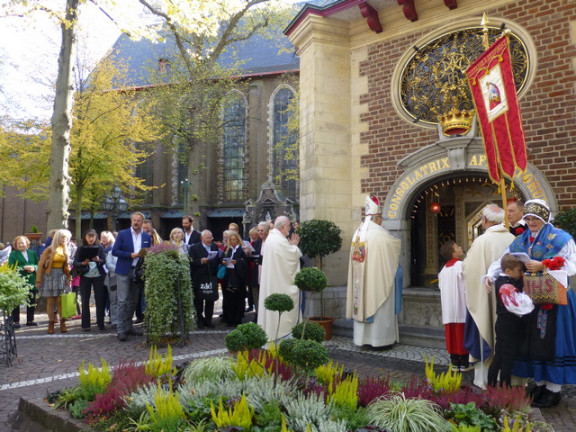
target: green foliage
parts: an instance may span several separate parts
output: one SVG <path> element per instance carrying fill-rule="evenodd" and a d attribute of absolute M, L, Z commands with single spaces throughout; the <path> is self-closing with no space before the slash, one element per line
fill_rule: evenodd
<path fill-rule="evenodd" d="M 226 336 L 226 346 L 231 352 L 236 352 L 260 348 L 268 342 L 268 339 L 265 331 L 257 323 L 248 323 L 240 325 Z"/>
<path fill-rule="evenodd" d="M 319 257 L 321 262 L 322 258 L 330 254 L 340 250 L 342 243 L 342 231 L 337 225 L 330 221 L 314 219 L 313 220 L 305 221 L 300 224 L 298 231 L 300 238 L 299 246 L 302 252 L 312 258 Z"/>
<path fill-rule="evenodd" d="M 335 406 L 347 408 L 351 410 L 356 410 L 358 403 L 358 398 L 357 394 L 358 386 L 358 376 L 354 374 L 348 377 L 337 384 L 335 390 L 329 397 L 329 402 L 334 404 Z"/>
<path fill-rule="evenodd" d="M 69 410 L 72 417 L 77 418 L 83 418 L 84 416 L 83 412 L 88 407 L 90 403 L 88 400 L 84 399 L 81 398 L 76 400 L 70 405 Z"/>
<path fill-rule="evenodd" d="M 85 370 L 85 361 L 82 362 L 79 369 L 79 380 L 83 398 L 89 401 L 94 400 L 96 394 L 104 392 L 104 391 L 112 380 L 112 377 L 110 373 L 110 369 L 105 359 L 101 357 L 101 363 L 102 365 L 100 369 L 96 368 L 91 362 L 88 365 L 88 371 Z"/>
<path fill-rule="evenodd" d="M 379 427 L 383 427 L 398 432 L 447 432 L 451 430 L 451 425 L 444 418 L 440 412 L 439 407 L 430 401 L 423 399 L 408 399 L 402 393 L 380 398 L 367 407 L 367 414 L 371 424 Z"/>
<path fill-rule="evenodd" d="M 155 395 L 155 406 L 153 407 L 149 405 L 147 407 L 151 422 L 151 430 L 159 432 L 177 430 L 178 426 L 184 421 L 185 415 L 182 407 L 179 401 L 178 395 L 174 393 L 171 389 L 165 390 L 158 384 Z"/>
<path fill-rule="evenodd" d="M 299 339 L 312 340 L 320 343 L 324 341 L 325 335 L 325 331 L 323 327 L 319 323 L 310 321 L 305 321 L 296 325 L 292 330 L 292 334 L 294 338 Z"/>
<path fill-rule="evenodd" d="M 239 426 L 249 430 L 252 424 L 252 418 L 254 414 L 254 410 L 249 407 L 245 394 L 243 394 L 239 401 L 236 401 L 231 408 L 227 409 L 225 408 L 221 398 L 217 411 L 212 404 L 211 411 L 211 415 L 213 420 L 217 427 L 235 426 Z"/>
<path fill-rule="evenodd" d="M 267 310 L 280 312 L 281 313 L 289 311 L 294 308 L 294 303 L 290 296 L 286 294 L 274 293 L 265 298 L 264 305 Z"/>
<path fill-rule="evenodd" d="M 328 285 L 328 281 L 326 276 L 324 272 L 316 267 L 307 267 L 304 268 L 296 274 L 294 282 L 295 284 L 300 290 L 314 292 L 320 292 L 324 290 Z"/>
<path fill-rule="evenodd" d="M 478 408 L 474 402 L 470 402 L 466 404 L 450 404 L 451 410 L 446 413 L 446 418 L 450 419 L 459 425 L 475 426 L 479 426 L 482 432 L 495 432 L 500 430 L 495 420 L 490 417 Z"/>
<path fill-rule="evenodd" d="M 170 345 L 168 345 L 166 355 L 164 359 L 162 355 L 163 354 L 159 354 L 155 345 L 152 345 L 149 351 L 149 359 L 145 366 L 145 370 L 146 374 L 152 377 L 160 377 L 169 374 L 173 374 L 177 371 L 172 365 L 173 362 L 172 357 L 172 350 Z"/>
<path fill-rule="evenodd" d="M 74 402 L 82 397 L 82 391 L 81 387 L 78 386 L 66 389 L 60 391 L 54 405 L 55 408 L 61 408 L 68 409 Z"/>
<path fill-rule="evenodd" d="M 229 357 L 213 357 L 207 358 L 197 359 L 191 362 L 183 371 L 183 378 L 187 381 L 194 383 L 212 380 L 223 379 L 232 379 L 235 375 L 232 368 L 234 364 L 233 359 Z"/>
<path fill-rule="evenodd" d="M 428 359 L 425 355 L 425 371 L 428 382 L 436 392 L 453 393 L 457 392 L 461 387 L 462 374 L 450 369 L 447 372 L 437 375 L 434 370 L 434 361 L 433 357 L 429 364 Z"/>
<path fill-rule="evenodd" d="M 19 271 L 15 265 L 10 267 L 6 261 L 0 268 L 0 310 L 4 310 L 11 311 L 21 305 L 28 305 L 28 298 L 30 291 L 30 287 L 28 284 L 26 279 L 20 275 Z"/>
<path fill-rule="evenodd" d="M 294 359 L 294 348 L 298 341 L 298 339 L 291 338 L 289 339 L 284 339 L 279 343 L 278 350 L 278 354 L 288 363 L 292 363 Z"/>
<path fill-rule="evenodd" d="M 146 332 L 149 343 L 160 343 L 165 333 L 177 334 L 185 338 L 195 322 L 193 302 L 193 293 L 189 288 L 191 283 L 188 257 L 177 250 L 164 247 L 156 253 L 151 249 L 145 257 L 145 293 L 147 305 L 146 316 Z M 183 312 L 183 324 L 181 323 L 179 314 L 180 306 Z"/>
<path fill-rule="evenodd" d="M 310 372 L 329 361 L 329 357 L 326 349 L 324 346 L 317 342 L 309 340 L 295 340 L 295 341 L 289 363 L 294 365 L 302 369 L 307 372 Z"/>
<path fill-rule="evenodd" d="M 334 363 L 332 359 L 326 364 L 322 365 L 315 369 L 316 379 L 327 387 L 329 393 L 331 393 L 333 389 L 333 381 L 340 381 L 344 371 L 344 366 L 342 366 Z"/>
<path fill-rule="evenodd" d="M 283 414 L 280 404 L 277 400 L 271 400 L 263 405 L 259 412 L 255 416 L 255 421 L 256 425 L 263 427 L 268 431 L 272 429 L 278 429 L 282 427 Z"/>
<path fill-rule="evenodd" d="M 572 237 L 576 239 L 576 208 L 572 208 L 567 210 L 561 211 L 555 216 L 553 220 L 553 224 L 559 227 L 572 235 Z"/>
<path fill-rule="evenodd" d="M 454 425 L 452 431 L 453 432 L 483 432 L 480 426 L 471 426 L 464 424 L 460 424 L 462 425 Z"/>

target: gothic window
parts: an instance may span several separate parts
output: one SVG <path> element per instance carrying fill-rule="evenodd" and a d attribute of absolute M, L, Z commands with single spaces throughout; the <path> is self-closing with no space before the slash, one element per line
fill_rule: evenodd
<path fill-rule="evenodd" d="M 246 104 L 242 95 L 237 92 L 232 92 L 225 101 L 223 113 L 223 132 L 224 136 L 223 141 L 223 157 L 224 201 L 241 201 L 245 199 L 245 184 L 244 171 L 245 155 L 246 133 Z"/>
<path fill-rule="evenodd" d="M 272 117 L 273 121 L 272 152 L 272 174 L 274 182 L 282 194 L 294 201 L 298 199 L 298 170 L 299 166 L 298 159 L 298 137 L 295 128 L 291 127 L 290 122 L 294 113 L 291 103 L 295 97 L 294 92 L 290 89 L 285 87 L 278 90 L 274 96 L 273 101 Z"/>
<path fill-rule="evenodd" d="M 144 180 L 143 184 L 147 186 L 154 186 L 153 175 L 153 155 L 151 155 L 146 158 L 144 162 L 137 165 L 135 171 L 135 176 Z M 140 199 L 143 199 L 146 204 L 152 204 L 152 191 L 150 190 L 139 192 Z"/>

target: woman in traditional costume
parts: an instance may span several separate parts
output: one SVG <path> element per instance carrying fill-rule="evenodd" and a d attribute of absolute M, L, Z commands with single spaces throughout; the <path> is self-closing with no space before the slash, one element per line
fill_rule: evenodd
<path fill-rule="evenodd" d="M 532 392 L 533 399 L 532 406 L 541 408 L 555 406 L 560 402 L 561 397 L 560 393 L 562 384 L 576 384 L 576 296 L 569 285 L 569 277 L 576 274 L 576 245 L 571 235 L 549 223 L 550 210 L 545 201 L 537 199 L 526 202 L 523 216 L 528 228 L 513 242 L 507 252 L 528 254 L 529 259 L 524 263 L 529 273 L 541 272 L 547 269 L 566 271 L 568 277 L 562 283 L 567 289 L 568 305 L 548 304 L 537 304 L 530 323 L 527 357 L 517 359 L 513 371 L 513 375 L 534 379 L 536 386 Z M 500 259 L 492 264 L 488 271 L 487 284 L 495 279 L 500 272 Z"/>

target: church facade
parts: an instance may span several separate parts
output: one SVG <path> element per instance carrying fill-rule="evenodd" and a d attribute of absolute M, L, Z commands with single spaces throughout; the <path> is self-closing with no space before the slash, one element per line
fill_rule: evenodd
<path fill-rule="evenodd" d="M 360 222 L 365 195 L 376 194 L 383 203 L 383 225 L 402 241 L 402 262 L 404 281 L 405 323 L 422 326 L 442 327 L 436 290 L 432 289 L 440 267 L 438 248 L 445 240 L 454 240 L 466 250 L 480 231 L 480 212 L 489 201 L 503 205 L 499 187 L 489 179 L 482 138 L 473 121 L 455 134 L 445 135 L 440 119 L 454 109 L 461 114 L 473 106 L 463 81 L 464 69 L 481 54 L 483 31 L 487 31 L 491 44 L 505 29 L 509 30 L 514 71 L 528 154 L 528 168 L 523 172 L 518 171 L 506 184 L 507 196 L 524 200 L 539 198 L 547 201 L 554 213 L 576 205 L 576 75 L 576 9 L 572 0 L 549 1 L 541 0 L 426 0 L 341 0 L 319 7 L 309 5 L 303 8 L 285 31 L 300 56 L 301 137 L 300 182 L 301 221 L 316 218 L 332 220 L 344 230 L 346 244 L 350 244 L 352 234 Z M 349 250 L 345 249 L 328 260 L 332 282 L 344 284 Z M 489 22 L 481 25 L 484 12 Z"/>

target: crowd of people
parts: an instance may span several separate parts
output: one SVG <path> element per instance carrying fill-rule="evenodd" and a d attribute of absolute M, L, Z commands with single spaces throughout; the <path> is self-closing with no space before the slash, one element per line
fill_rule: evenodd
<path fill-rule="evenodd" d="M 570 277 L 576 274 L 576 245 L 571 235 L 551 224 L 550 209 L 544 200 L 534 199 L 523 204 L 517 200 L 508 203 L 509 227 L 504 227 L 505 211 L 492 203 L 482 210 L 482 227 L 484 232 L 474 240 L 465 258 L 461 247 L 452 241 L 441 245 L 440 253 L 446 263 L 438 276 L 447 351 L 450 355 L 453 369 L 460 370 L 474 369 L 474 383 L 477 387 L 524 385 L 529 377 L 536 383 L 531 392 L 532 406 L 541 408 L 555 406 L 561 401 L 561 384 L 576 384 L 576 298 L 569 284 Z M 558 284 L 549 285 L 560 291 L 557 296 L 567 298 L 565 304 L 551 300 L 545 303 L 535 297 L 533 291 L 528 295 L 524 291 L 527 276 L 544 279 L 551 270 L 557 271 Z"/>
<path fill-rule="evenodd" d="M 58 322 L 62 333 L 67 332 L 66 319 L 62 317 L 61 295 L 70 292 L 76 293 L 76 314 L 70 319 L 80 319 L 82 331 L 92 331 L 91 300 L 95 303 L 95 323 L 99 330 L 104 330 L 108 327 L 116 330 L 119 341 L 126 341 L 129 336 L 142 334 L 141 330 L 133 325 L 143 322 L 146 307 L 142 269 L 144 261 L 144 250 L 163 241 L 150 220 L 145 219 L 143 214 L 138 212 L 131 215 L 131 224 L 129 228 L 115 233 L 104 231 L 99 234 L 92 228 L 86 231 L 78 245 L 72 240 L 72 233 L 64 229 L 50 231 L 46 243 L 41 250 L 30 248 L 30 242 L 26 236 L 16 236 L 12 245 L 5 248 L 6 259 L 10 265 L 16 265 L 27 279 L 30 289 L 29 305 L 26 310 L 27 326 L 37 326 L 34 317 L 37 296 L 45 298 L 48 317 L 48 333 L 52 335 Z M 172 229 L 166 242 L 174 245 L 183 254 L 189 257 L 194 303 L 198 328 L 213 328 L 214 299 L 207 299 L 202 296 L 199 288 L 204 277 L 217 278 L 222 294 L 222 315 L 218 318 L 232 328 L 242 323 L 246 312 L 258 309 L 263 247 L 273 224 L 268 222 L 262 222 L 250 231 L 250 241 L 242 241 L 237 224 L 231 223 L 223 235 L 223 242 L 215 243 L 211 230 L 200 232 L 194 228 L 194 218 L 186 215 L 182 220 L 182 226 Z M 11 313 L 15 329 L 20 327 L 20 308 L 16 308 Z"/>
<path fill-rule="evenodd" d="M 474 384 L 478 387 L 525 384 L 527 378 L 534 379 L 533 406 L 547 407 L 559 404 L 561 384 L 576 384 L 576 298 L 568 280 L 576 273 L 576 244 L 570 235 L 550 223 L 550 210 L 546 202 L 537 199 L 526 202 L 514 201 L 508 205 L 509 227 L 504 227 L 505 211 L 495 204 L 489 204 L 482 211 L 482 234 L 475 239 L 467 253 L 452 240 L 443 244 L 439 252 L 445 263 L 438 277 L 446 344 L 453 369 L 460 371 L 474 369 Z M 76 312 L 84 331 L 91 331 L 90 300 L 93 294 L 96 306 L 96 324 L 101 331 L 108 325 L 115 327 L 119 342 L 142 333 L 134 324 L 142 321 L 145 313 L 145 302 L 141 270 L 144 250 L 163 241 L 143 213 L 133 213 L 130 227 L 117 233 L 86 231 L 77 247 L 72 241 L 70 232 L 62 229 L 51 232 L 43 252 L 31 249 L 29 240 L 23 236 L 15 237 L 7 262 L 17 266 L 31 287 L 26 326 L 34 326 L 34 303 L 37 295 L 46 299 L 49 335 L 53 333 L 58 322 L 62 333 L 67 331 L 66 320 L 62 318 L 61 295 L 71 290 L 78 293 L 81 305 Z M 232 328 L 242 323 L 246 312 L 255 309 L 255 321 L 264 328 L 270 341 L 289 336 L 292 327 L 301 320 L 301 293 L 294 284 L 294 277 L 300 269 L 302 254 L 298 246 L 300 240 L 287 216 L 279 216 L 274 223 L 262 222 L 248 232 L 250 241 L 241 239 L 238 225 L 232 223 L 224 233 L 222 243 L 215 243 L 211 230 L 196 231 L 192 217 L 185 216 L 181 227 L 171 230 L 168 241 L 189 258 L 197 328 L 213 328 L 215 298 L 200 290 L 203 285 L 215 279 L 222 293 L 222 321 Z M 354 319 L 354 343 L 379 348 L 398 342 L 397 314 L 402 285 L 400 241 L 383 229 L 378 199 L 367 196 L 365 218 L 353 237 L 348 278 L 347 316 Z M 558 289 L 567 291 L 565 304 L 536 304 L 523 292 L 525 273 L 540 274 L 549 270 L 564 270 Z M 285 314 L 265 310 L 263 301 L 272 293 L 288 294 L 297 306 Z M 20 326 L 20 307 L 11 312 L 16 327 Z"/>

